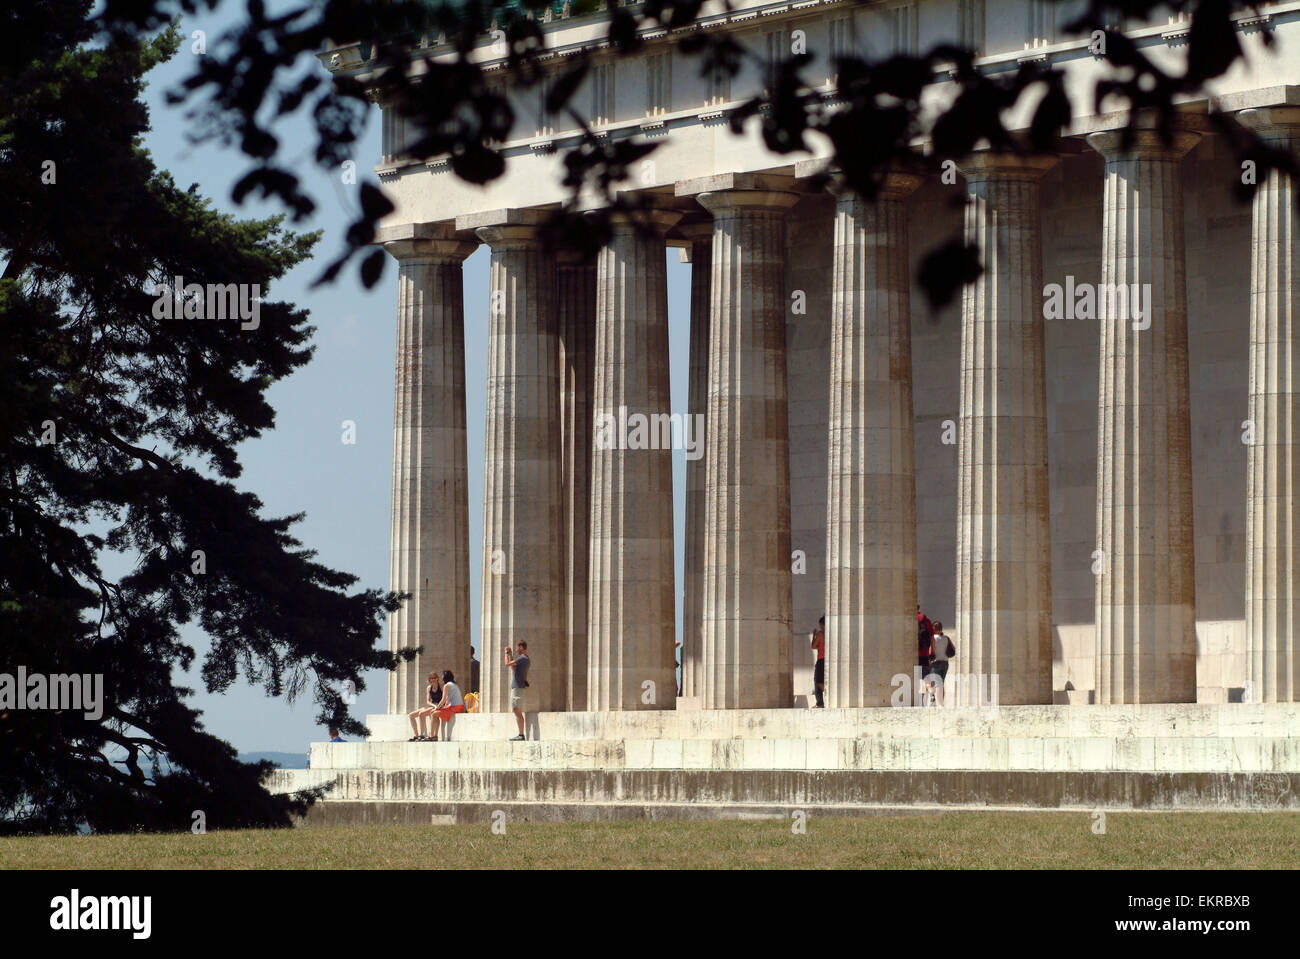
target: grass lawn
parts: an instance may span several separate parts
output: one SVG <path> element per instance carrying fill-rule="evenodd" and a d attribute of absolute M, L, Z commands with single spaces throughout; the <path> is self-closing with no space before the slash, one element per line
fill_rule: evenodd
<path fill-rule="evenodd" d="M 808 817 L 805 834 L 794 835 L 789 820 L 568 823 L 507 823 L 505 836 L 493 834 L 490 825 L 309 827 L 290 830 L 216 831 L 205 833 L 0 838 L 0 869 L 119 868 L 270 869 L 426 868 L 455 848 L 458 868 L 920 868 L 1221 869 L 1300 868 L 1300 813 L 1107 813 L 1104 835 L 1095 834 L 1092 815 L 1085 812 L 947 812 L 930 816 Z"/>

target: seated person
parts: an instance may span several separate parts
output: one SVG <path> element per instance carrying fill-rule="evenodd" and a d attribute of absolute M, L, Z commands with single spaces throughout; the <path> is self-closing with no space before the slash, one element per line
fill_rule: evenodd
<path fill-rule="evenodd" d="M 448 670 L 442 673 L 442 696 L 431 722 L 434 741 L 438 740 L 439 727 L 441 723 L 447 723 L 455 714 L 465 712 L 465 708 L 463 696 L 459 687 L 456 683 L 452 672 Z"/>
<path fill-rule="evenodd" d="M 427 720 L 435 719 L 435 713 L 442 696 L 442 689 L 436 671 L 429 673 L 426 691 L 426 706 L 412 711 L 408 715 L 413 731 L 413 735 L 409 741 L 413 742 L 422 741 L 430 741 L 430 737 L 425 730 L 425 725 Z"/>

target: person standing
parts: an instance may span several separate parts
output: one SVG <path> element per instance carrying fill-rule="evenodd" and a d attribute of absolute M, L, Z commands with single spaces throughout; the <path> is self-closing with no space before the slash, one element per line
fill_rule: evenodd
<path fill-rule="evenodd" d="M 918 655 L 919 677 L 918 685 L 921 695 L 921 705 L 926 705 L 931 693 L 930 664 L 933 657 L 933 625 L 928 617 L 923 614 L 918 604 L 917 608 L 918 630 Z"/>
<path fill-rule="evenodd" d="M 956 654 L 956 650 L 950 639 L 944 633 L 942 622 L 936 620 L 933 624 L 933 637 L 932 642 L 933 660 L 931 669 L 938 705 L 944 706 L 944 684 L 948 670 L 950 658 Z"/>
<path fill-rule="evenodd" d="M 825 672 L 825 615 L 819 619 L 818 625 L 811 635 L 810 646 L 816 653 L 816 659 L 814 673 L 816 708 L 824 708 Z"/>
<path fill-rule="evenodd" d="M 682 697 L 682 642 L 675 642 L 675 671 L 677 686 L 677 693 L 678 697 Z"/>
<path fill-rule="evenodd" d="M 473 645 L 471 643 L 471 654 L 469 678 L 469 682 L 470 692 L 474 694 L 479 693 L 480 670 L 480 664 L 477 658 Z"/>
<path fill-rule="evenodd" d="M 520 640 L 516 646 L 516 651 L 513 655 L 508 644 L 505 648 L 505 663 L 511 670 L 510 704 L 517 721 L 518 733 L 511 741 L 525 741 L 526 691 L 529 685 L 527 678 L 531 663 L 527 650 L 527 642 Z"/>

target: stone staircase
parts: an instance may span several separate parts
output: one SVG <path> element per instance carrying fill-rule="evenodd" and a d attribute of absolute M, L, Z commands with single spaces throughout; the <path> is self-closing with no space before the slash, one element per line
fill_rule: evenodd
<path fill-rule="evenodd" d="M 529 742 L 510 742 L 516 726 L 510 714 L 461 715 L 455 721 L 449 742 L 409 743 L 405 716 L 368 716 L 372 737 L 367 742 L 312 744 L 309 770 L 277 770 L 268 784 L 277 793 L 323 786 L 329 790 L 308 816 L 311 822 L 475 821 L 501 808 L 513 819 L 648 818 L 786 815 L 794 807 L 856 815 L 907 808 L 1300 809 L 1300 707 L 1295 704 L 1178 704 L 1133 706 L 1053 706 L 823 710 L 686 710 L 607 713 L 550 713 L 530 717 Z"/>

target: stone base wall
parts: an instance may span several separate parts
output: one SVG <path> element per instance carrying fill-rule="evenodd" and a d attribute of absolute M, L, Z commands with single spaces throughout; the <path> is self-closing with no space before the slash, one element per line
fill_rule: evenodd
<path fill-rule="evenodd" d="M 868 771 L 831 773 L 796 771 L 700 772 L 646 770 L 603 774 L 506 772 L 491 774 L 430 773 L 416 779 L 400 778 L 401 799 L 329 799 L 315 804 L 303 821 L 305 825 L 360 825 L 489 823 L 504 815 L 509 823 L 630 820 L 790 818 L 791 810 L 835 816 L 894 815 L 932 815 L 964 809 L 984 811 L 1046 810 L 1088 815 L 1096 811 L 1292 811 L 1300 809 L 1300 774 L 1144 773 L 1056 773 L 957 771 L 938 772 Z"/>
<path fill-rule="evenodd" d="M 405 743 L 404 716 L 370 716 L 371 741 L 312 744 L 309 770 L 274 770 L 267 785 L 276 794 L 323 788 L 325 797 L 308 815 L 308 823 L 473 822 L 506 808 L 512 821 L 643 818 L 714 818 L 787 814 L 791 808 L 814 808 L 824 813 L 857 815 L 899 806 L 947 808 L 1300 809 L 1300 707 L 1295 704 L 1158 705 L 728 710 L 532 714 L 527 742 L 512 742 L 513 717 L 505 714 L 463 714 L 454 720 L 450 742 Z"/>

